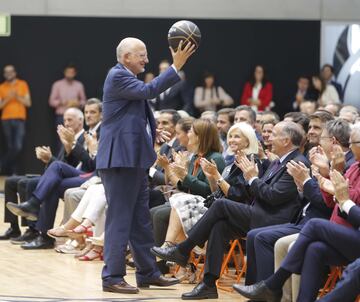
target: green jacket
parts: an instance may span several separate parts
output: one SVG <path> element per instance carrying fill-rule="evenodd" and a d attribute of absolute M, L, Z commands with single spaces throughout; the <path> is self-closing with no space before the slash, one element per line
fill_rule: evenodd
<path fill-rule="evenodd" d="M 199 195 L 205 198 L 212 193 L 207 178 L 203 172 L 200 165 L 196 174 L 197 175 L 192 175 L 194 168 L 194 163 L 198 156 L 199 155 L 194 155 L 191 159 L 189 165 L 188 173 L 182 182 L 178 182 L 178 189 L 184 192 L 188 192 L 195 195 Z M 221 153 L 215 152 L 210 152 L 204 157 L 209 161 L 214 160 L 220 173 L 221 174 L 225 167 L 225 162 L 223 158 Z"/>

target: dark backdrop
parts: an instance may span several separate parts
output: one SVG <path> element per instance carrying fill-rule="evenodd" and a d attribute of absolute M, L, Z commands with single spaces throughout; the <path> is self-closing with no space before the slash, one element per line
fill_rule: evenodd
<path fill-rule="evenodd" d="M 18 76 L 29 82 L 33 104 L 29 112 L 26 140 L 19 172 L 33 173 L 42 171 L 43 165 L 35 159 L 34 147 L 38 145 L 52 145 L 54 141 L 55 129 L 53 125 L 53 112 L 48 106 L 48 97 L 52 83 L 62 77 L 63 67 L 70 62 L 77 64 L 79 71 L 78 78 L 84 83 L 88 97 L 102 97 L 102 85 L 108 69 L 116 63 L 115 49 L 119 41 L 126 36 L 133 36 L 142 39 L 147 45 L 150 61 L 146 70 L 156 72 L 159 61 L 164 58 L 171 58 L 167 44 L 167 30 L 177 20 L 169 19 L 105 18 L 75 17 L 33 17 L 13 16 L 12 21 L 12 35 L 8 38 L 0 38 L 0 69 L 6 64 L 14 64 L 18 71 Z M 190 82 L 197 85 L 204 69 L 215 72 L 219 82 L 234 98 L 237 106 L 243 86 L 256 63 L 264 64 L 268 71 L 269 79 L 274 83 L 274 99 L 277 105 L 276 111 L 281 114 L 291 110 L 290 104 L 296 87 L 295 83 L 299 74 L 315 74 L 319 68 L 320 21 L 270 21 L 242 20 L 193 20 L 199 27 L 203 36 L 200 48 L 184 69 Z M 0 138 L 1 150 L 5 141 Z"/>

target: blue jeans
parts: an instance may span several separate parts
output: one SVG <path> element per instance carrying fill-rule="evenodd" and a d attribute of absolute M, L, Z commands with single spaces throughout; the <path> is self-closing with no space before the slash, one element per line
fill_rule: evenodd
<path fill-rule="evenodd" d="M 13 174 L 16 170 L 17 163 L 18 157 L 23 147 L 24 138 L 25 134 L 25 121 L 18 119 L 12 119 L 8 120 L 2 120 L 2 125 L 7 147 L 7 151 L 5 155 L 2 160 L 2 172 L 9 175 Z"/>

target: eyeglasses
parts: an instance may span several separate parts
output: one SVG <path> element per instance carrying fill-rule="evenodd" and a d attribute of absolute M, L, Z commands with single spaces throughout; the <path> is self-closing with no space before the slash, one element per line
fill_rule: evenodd
<path fill-rule="evenodd" d="M 349 144 L 356 144 L 360 143 L 360 141 L 354 141 L 356 142 L 349 141 Z"/>

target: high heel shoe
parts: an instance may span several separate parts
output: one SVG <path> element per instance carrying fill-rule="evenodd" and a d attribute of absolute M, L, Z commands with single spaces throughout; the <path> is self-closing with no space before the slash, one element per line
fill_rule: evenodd
<path fill-rule="evenodd" d="M 98 251 L 93 248 L 85 255 L 77 258 L 81 261 L 86 261 L 103 260 L 103 253 L 102 251 Z"/>

